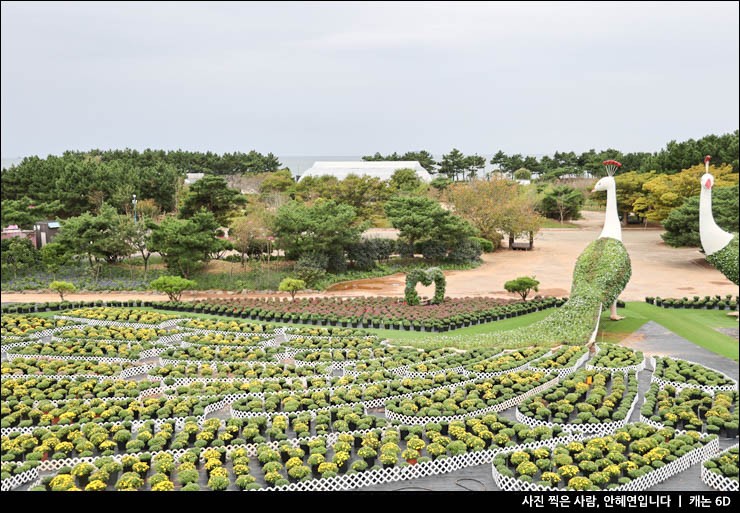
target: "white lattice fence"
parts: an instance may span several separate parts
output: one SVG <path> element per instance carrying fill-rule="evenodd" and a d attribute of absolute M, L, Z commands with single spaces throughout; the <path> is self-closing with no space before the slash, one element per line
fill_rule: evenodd
<path fill-rule="evenodd" d="M 715 438 L 705 445 L 695 449 L 662 467 L 618 487 L 603 491 L 613 492 L 620 491 L 644 491 L 687 469 L 692 465 L 718 452 L 719 448 L 719 441 Z M 492 472 L 493 478 L 499 488 L 504 491 L 542 491 L 552 492 L 564 491 L 562 489 L 544 486 L 534 483 L 528 483 L 515 478 L 501 475 L 492 463 Z"/>
<path fill-rule="evenodd" d="M 39 476 L 39 472 L 37 468 L 32 468 L 21 473 L 0 481 L 0 491 L 9 491 L 19 487 L 29 482 L 36 480 Z"/>
<path fill-rule="evenodd" d="M 719 491 L 739 491 L 739 483 L 737 478 L 733 479 L 727 477 L 716 473 L 704 466 L 705 461 L 712 458 L 718 457 L 728 452 L 732 449 L 738 449 L 738 444 L 735 445 L 726 449 L 719 454 L 711 456 L 701 462 L 701 480 L 707 485 Z"/>
<path fill-rule="evenodd" d="M 677 391 L 679 391 L 685 388 L 696 388 L 713 395 L 717 392 L 722 391 L 738 391 L 738 382 L 733 378 L 715 369 L 710 369 L 724 377 L 732 383 L 728 385 L 721 385 L 715 386 L 701 385 L 682 382 L 671 381 L 657 376 L 653 372 L 651 379 L 651 383 L 658 383 L 661 388 L 671 384 Z M 671 359 L 685 362 L 700 366 L 701 367 L 707 367 L 700 364 L 682 359 L 671 357 Z M 653 370 L 656 369 L 656 362 L 655 357 L 650 357 Z"/>

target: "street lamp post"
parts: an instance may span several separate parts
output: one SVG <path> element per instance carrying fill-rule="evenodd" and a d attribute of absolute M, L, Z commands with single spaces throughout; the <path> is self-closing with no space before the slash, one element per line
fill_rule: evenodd
<path fill-rule="evenodd" d="M 136 196 L 137 195 L 133 194 L 132 202 L 133 208 L 133 212 L 134 222 L 136 225 L 137 221 L 137 214 L 136 209 L 137 201 Z"/>

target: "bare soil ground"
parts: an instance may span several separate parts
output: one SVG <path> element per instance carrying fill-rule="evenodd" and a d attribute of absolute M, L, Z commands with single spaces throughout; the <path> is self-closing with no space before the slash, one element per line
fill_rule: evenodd
<path fill-rule="evenodd" d="M 603 213 L 585 211 L 583 219 L 575 222 L 579 227 L 566 229 L 550 228 L 541 230 L 535 238 L 533 251 L 517 251 L 501 250 L 495 253 L 483 255 L 483 264 L 476 269 L 463 271 L 446 271 L 447 283 L 446 294 L 451 297 L 481 296 L 514 297 L 503 289 L 504 282 L 519 276 L 534 275 L 541 283 L 540 294 L 562 296 L 569 293 L 575 261 L 585 247 L 599 236 L 603 223 Z M 620 299 L 641 301 L 646 296 L 677 297 L 700 295 L 738 295 L 738 287 L 707 263 L 704 255 L 695 248 L 672 248 L 663 243 L 659 229 L 636 227 L 623 228 L 623 240 L 632 261 L 632 277 Z M 305 293 L 298 296 L 367 296 L 374 295 L 402 297 L 405 284 L 405 274 L 396 274 L 387 277 L 339 283 L 322 293 Z M 167 299 L 164 295 L 147 292 L 92 292 L 69 295 L 68 299 L 89 301 L 101 298 L 117 299 L 144 298 Z M 58 294 L 29 292 L 25 293 L 2 293 L 2 302 L 35 302 L 58 301 Z M 219 297 L 263 297 L 270 294 L 257 292 L 242 294 L 220 291 L 198 291 L 183 295 L 183 300 Z M 420 294 L 431 297 L 434 288 L 418 286 Z"/>

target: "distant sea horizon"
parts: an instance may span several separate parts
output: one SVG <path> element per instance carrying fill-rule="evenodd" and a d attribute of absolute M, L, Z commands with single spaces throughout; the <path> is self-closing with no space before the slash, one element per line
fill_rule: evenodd
<path fill-rule="evenodd" d="M 299 156 L 292 155 L 288 156 L 278 156 L 281 166 L 289 168 L 294 176 L 300 176 L 317 161 L 357 161 L 362 160 L 362 155 L 319 155 Z M 26 157 L 7 158 L 2 156 L 0 163 L 3 169 L 20 163 Z M 489 163 L 494 154 L 481 154 L 486 160 L 486 165 L 483 173 L 491 171 L 494 167 Z M 539 158 L 547 154 L 529 154 L 523 156 L 533 156 Z M 437 161 L 441 160 L 442 156 L 434 154 L 433 158 Z"/>

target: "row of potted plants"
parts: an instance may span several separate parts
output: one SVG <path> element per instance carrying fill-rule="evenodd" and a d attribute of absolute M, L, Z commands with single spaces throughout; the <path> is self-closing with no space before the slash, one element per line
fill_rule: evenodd
<path fill-rule="evenodd" d="M 697 433 L 679 434 L 672 428 L 658 429 L 645 424 L 638 423 L 616 430 L 613 434 L 588 439 L 583 442 L 573 441 L 567 444 L 558 445 L 552 449 L 544 447 L 533 449 L 521 449 L 498 455 L 494 458 L 493 465 L 498 474 L 528 483 L 534 483 L 551 488 L 584 491 L 610 489 L 626 484 L 635 479 L 651 473 L 710 441 L 712 436 L 702 436 Z"/>
<path fill-rule="evenodd" d="M 237 362 L 221 362 L 215 361 L 203 363 L 190 363 L 184 362 L 175 364 L 169 363 L 157 366 L 149 371 L 151 376 L 163 377 L 166 385 L 173 385 L 176 378 L 188 378 L 192 379 L 203 378 L 212 379 L 216 378 L 241 379 L 290 378 L 320 376 L 325 375 L 330 372 L 330 368 L 321 366 L 304 366 L 300 367 L 275 363 L 263 363 L 257 364 Z"/>
<path fill-rule="evenodd" d="M 598 352 L 589 364 L 595 367 L 612 368 L 621 368 L 635 366 L 644 361 L 644 354 L 640 351 L 635 351 L 626 347 L 616 344 L 603 344 L 597 344 Z"/>
<path fill-rule="evenodd" d="M 153 302 L 144 300 L 134 299 L 124 301 L 116 300 L 74 301 L 51 302 L 35 303 L 11 303 L 0 306 L 0 312 L 3 314 L 27 313 L 70 310 L 72 309 L 102 307 L 106 306 L 119 308 L 122 307 L 149 307 L 153 306 Z"/>
<path fill-rule="evenodd" d="M 136 398 L 142 392 L 159 386 L 159 382 L 146 380 L 136 381 L 117 379 L 108 379 L 100 380 L 94 379 L 74 378 L 52 379 L 43 377 L 23 379 L 14 379 L 10 377 L 5 377 L 0 384 L 3 404 L 9 404 L 23 402 L 31 406 L 33 402 L 45 400 L 62 401 L 70 399 L 117 398 L 121 397 Z"/>
<path fill-rule="evenodd" d="M 340 349 L 359 349 L 380 347 L 381 338 L 373 336 L 371 337 L 365 336 L 361 337 L 353 336 L 332 336 L 325 338 L 316 338 L 304 336 L 297 336 L 296 338 L 292 338 L 281 345 L 292 348 L 305 350 L 312 349 L 317 350 Z"/>
<path fill-rule="evenodd" d="M 72 376 L 85 375 L 116 376 L 124 370 L 136 365 L 131 362 L 124 362 L 108 363 L 89 360 L 51 360 L 32 358 L 15 358 L 9 361 L 3 361 L 0 365 L 0 372 L 3 377 L 17 375 L 45 375 L 50 376 L 67 375 Z"/>
<path fill-rule="evenodd" d="M 739 451 L 738 446 L 733 446 L 719 455 L 704 462 L 703 466 L 713 473 L 723 476 L 737 482 L 738 478 L 739 457 L 738 456 Z"/>
<path fill-rule="evenodd" d="M 562 346 L 549 355 L 544 357 L 532 363 L 531 368 L 544 369 L 559 369 L 568 368 L 574 366 L 580 358 L 584 356 L 588 352 L 588 348 L 584 346 Z"/>
<path fill-rule="evenodd" d="M 188 319 L 179 325 L 186 328 L 220 331 L 229 331 L 245 333 L 272 333 L 277 326 L 272 324 L 251 323 L 231 320 L 227 321 L 208 319 Z"/>
<path fill-rule="evenodd" d="M 156 347 L 152 342 L 133 340 L 129 342 L 123 341 L 117 342 L 105 340 L 66 338 L 62 340 L 54 340 L 50 342 L 36 342 L 12 349 L 13 354 L 26 355 L 53 356 L 74 356 L 122 358 L 132 360 L 138 359 L 141 352 Z"/>
<path fill-rule="evenodd" d="M 269 340 L 270 335 L 248 335 L 230 334 L 226 335 L 219 333 L 210 333 L 206 334 L 184 335 L 183 341 L 193 344 L 204 345 L 254 345 Z"/>
<path fill-rule="evenodd" d="M 476 363 L 469 363 L 465 366 L 466 370 L 474 372 L 500 372 L 520 367 L 541 357 L 548 353 L 549 349 L 539 348 L 526 348 L 508 352 L 486 359 L 481 360 Z M 475 358 L 475 354 L 472 354 L 473 358 Z"/>
<path fill-rule="evenodd" d="M 676 298 L 646 297 L 645 302 L 666 308 L 712 309 L 727 310 L 737 311 L 739 298 L 729 294 L 724 296 L 717 295 L 711 296 L 699 296 Z"/>
<path fill-rule="evenodd" d="M 536 298 L 526 303 L 503 299 L 485 298 L 448 298 L 440 305 L 409 306 L 401 299 L 382 297 L 344 299 L 328 298 L 303 298 L 292 301 L 261 298 L 243 298 L 224 300 L 210 300 L 206 302 L 169 302 L 157 304 L 156 308 L 247 318 L 272 322 L 287 322 L 320 325 L 338 325 L 344 327 L 378 328 L 435 331 L 445 331 L 471 325 L 515 316 L 561 305 L 565 300 L 554 298 Z"/>
<path fill-rule="evenodd" d="M 673 382 L 694 385 L 715 387 L 737 385 L 737 383 L 732 381 L 722 374 L 714 370 L 692 362 L 668 357 L 655 357 L 655 364 L 654 377 Z"/>
<path fill-rule="evenodd" d="M 332 390 L 317 390 L 295 391 L 285 390 L 278 392 L 265 392 L 264 399 L 258 398 L 238 398 L 232 405 L 233 410 L 255 413 L 295 412 L 327 408 L 334 405 L 348 404 L 419 392 L 444 385 L 451 385 L 466 379 L 462 376 L 450 371 L 450 373 L 436 375 L 431 378 L 405 378 L 368 384 L 354 384 L 340 387 Z"/>
<path fill-rule="evenodd" d="M 695 430 L 730 438 L 736 438 L 738 434 L 739 413 L 738 404 L 738 392 L 719 392 L 712 394 L 697 388 L 686 387 L 677 392 L 675 387 L 667 385 L 662 388 L 654 382 L 645 397 L 641 412 L 644 417 L 667 426 L 685 430 Z"/>
<path fill-rule="evenodd" d="M 315 349 L 299 351 L 294 356 L 295 360 L 313 362 L 320 361 L 324 362 L 354 360 L 374 360 L 391 358 L 402 365 L 423 360 L 429 358 L 426 353 L 413 348 L 378 345 L 379 346 L 359 349 Z"/>
<path fill-rule="evenodd" d="M 71 310 L 64 314 L 71 317 L 109 321 L 149 324 L 158 324 L 168 320 L 176 319 L 178 316 L 171 314 L 167 314 L 146 310 L 112 307 L 84 308 Z"/>
<path fill-rule="evenodd" d="M 0 318 L 0 336 L 4 337 L 9 336 L 20 336 L 29 335 L 41 331 L 67 325 L 69 321 L 61 319 L 56 320 L 47 318 L 42 318 L 33 316 L 17 315 L 3 315 Z"/>
<path fill-rule="evenodd" d="M 180 330 L 153 328 L 136 328 L 125 326 L 86 326 L 82 328 L 72 328 L 59 332 L 57 336 L 61 338 L 94 339 L 118 340 L 131 341 L 156 341 L 158 338 L 179 333 Z"/>
<path fill-rule="evenodd" d="M 591 370 L 580 370 L 566 378 L 559 384 L 524 401 L 517 407 L 519 412 L 528 417 L 545 422 L 564 424 L 601 424 L 625 419 L 637 395 L 638 382 L 635 373 L 631 372 L 627 375 L 620 372 L 613 373 Z"/>
<path fill-rule="evenodd" d="M 451 390 L 444 389 L 417 394 L 410 398 L 388 400 L 385 405 L 386 410 L 411 417 L 427 417 L 440 418 L 468 414 L 503 402 L 526 392 L 554 378 L 555 376 L 542 371 L 525 370 L 518 372 L 514 372 L 480 380 Z"/>
<path fill-rule="evenodd" d="M 141 399 L 122 398 L 114 399 L 70 400 L 57 407 L 51 401 L 41 401 L 33 407 L 23 402 L 2 401 L 3 413 L 0 426 L 4 428 L 15 427 L 45 426 L 58 423 L 111 422 L 127 420 L 165 419 L 171 416 L 176 417 L 199 416 L 204 414 L 204 408 L 219 399 L 211 397 L 201 399 L 196 397 L 184 396 L 173 398 L 152 397 Z"/>
<path fill-rule="evenodd" d="M 273 347 L 229 346 L 213 346 L 200 345 L 180 348 L 172 348 L 168 349 L 160 355 L 162 359 L 174 360 L 223 361 L 245 362 L 254 361 L 271 361 L 275 355 L 281 352 L 279 348 Z"/>

